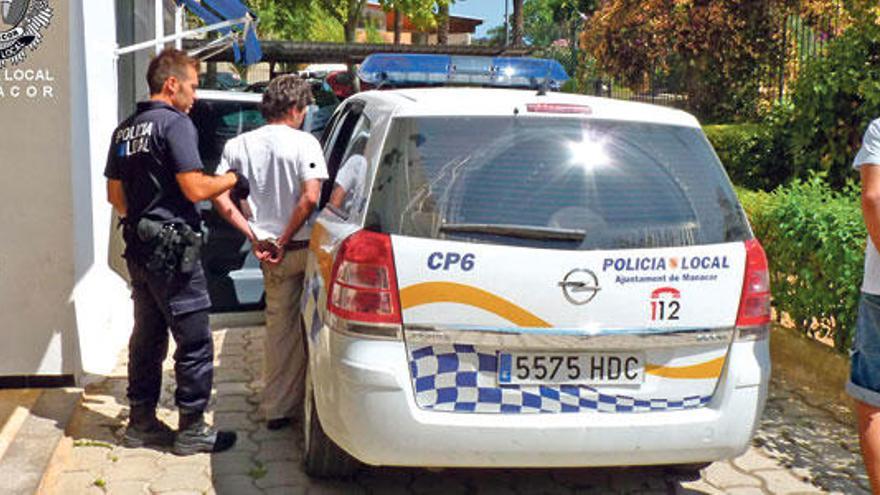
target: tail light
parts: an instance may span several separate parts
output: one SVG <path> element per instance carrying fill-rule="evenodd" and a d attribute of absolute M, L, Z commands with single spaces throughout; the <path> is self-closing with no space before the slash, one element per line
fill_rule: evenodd
<path fill-rule="evenodd" d="M 746 256 L 746 266 L 741 298 L 736 323 L 739 340 L 754 340 L 766 337 L 770 321 L 770 302 L 771 298 L 768 263 L 764 250 L 756 239 L 745 240 Z"/>
<path fill-rule="evenodd" d="M 401 324 L 401 311 L 390 235 L 366 231 L 360 231 L 343 241 L 338 251 L 331 274 L 328 298 L 328 307 L 329 311 L 350 321 L 366 323 L 382 323 Z"/>

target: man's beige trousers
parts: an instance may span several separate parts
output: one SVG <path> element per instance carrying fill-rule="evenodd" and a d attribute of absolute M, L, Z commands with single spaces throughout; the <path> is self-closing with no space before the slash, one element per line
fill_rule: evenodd
<path fill-rule="evenodd" d="M 305 369 L 306 365 L 300 311 L 300 300 L 303 288 L 303 283 L 308 249 L 300 249 L 287 252 L 279 265 L 261 264 L 264 280 L 266 307 L 266 335 L 264 341 L 264 364 L 263 368 L 264 386 L 262 397 L 262 406 L 267 419 L 273 419 L 297 416 L 303 400 Z"/>

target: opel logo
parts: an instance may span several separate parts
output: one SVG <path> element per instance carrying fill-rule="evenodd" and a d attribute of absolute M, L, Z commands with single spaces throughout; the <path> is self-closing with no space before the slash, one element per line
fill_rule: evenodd
<path fill-rule="evenodd" d="M 578 268 L 570 271 L 558 285 L 562 288 L 564 297 L 571 303 L 575 305 L 583 305 L 588 303 L 596 296 L 600 289 L 597 276 L 591 270 Z"/>

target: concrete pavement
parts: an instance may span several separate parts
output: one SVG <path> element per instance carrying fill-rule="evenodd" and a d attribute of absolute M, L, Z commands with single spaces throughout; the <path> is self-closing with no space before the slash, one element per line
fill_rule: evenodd
<path fill-rule="evenodd" d="M 656 494 L 734 494 L 869 493 L 854 430 L 820 408 L 811 406 L 809 398 L 796 395 L 783 383 L 774 382 L 763 420 L 752 447 L 745 454 L 733 460 L 715 463 L 702 471 L 698 479 L 685 479 L 657 468 L 531 470 L 443 470 L 367 468 L 351 481 L 329 482 L 309 479 L 301 470 L 301 436 L 298 426 L 275 432 L 267 431 L 257 409 L 262 346 L 262 327 L 249 327 L 215 330 L 216 359 L 215 394 L 212 417 L 216 425 L 239 431 L 239 443 L 233 450 L 221 454 L 178 457 L 168 452 L 149 449 L 127 449 L 118 445 L 119 434 L 125 422 L 125 359 L 121 359 L 116 372 L 101 382 L 87 387 L 81 404 L 68 429 L 64 455 L 55 455 L 64 463 L 49 494 L 139 494 L 143 493 L 178 494 L 460 494 L 621 493 Z M 174 385 L 170 358 L 167 362 L 160 416 L 173 426 L 178 421 L 172 403 Z"/>

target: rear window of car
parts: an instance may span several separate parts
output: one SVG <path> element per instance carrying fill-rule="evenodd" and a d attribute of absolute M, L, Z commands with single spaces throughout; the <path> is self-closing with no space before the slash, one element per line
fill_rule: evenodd
<path fill-rule="evenodd" d="M 607 249 L 680 246 L 737 241 L 751 237 L 747 221 L 719 161 L 702 132 L 695 128 L 648 123 L 519 116 L 503 117 L 399 117 L 392 121 L 371 193 L 365 227 L 387 233 L 420 237 L 563 249 Z"/>
<path fill-rule="evenodd" d="M 190 115 L 197 129 L 199 138 L 199 151 L 207 172 L 213 173 L 219 163 L 226 141 L 240 134 L 257 128 L 266 123 L 261 113 L 258 102 L 225 101 L 205 99 L 198 99 L 191 110 Z"/>

